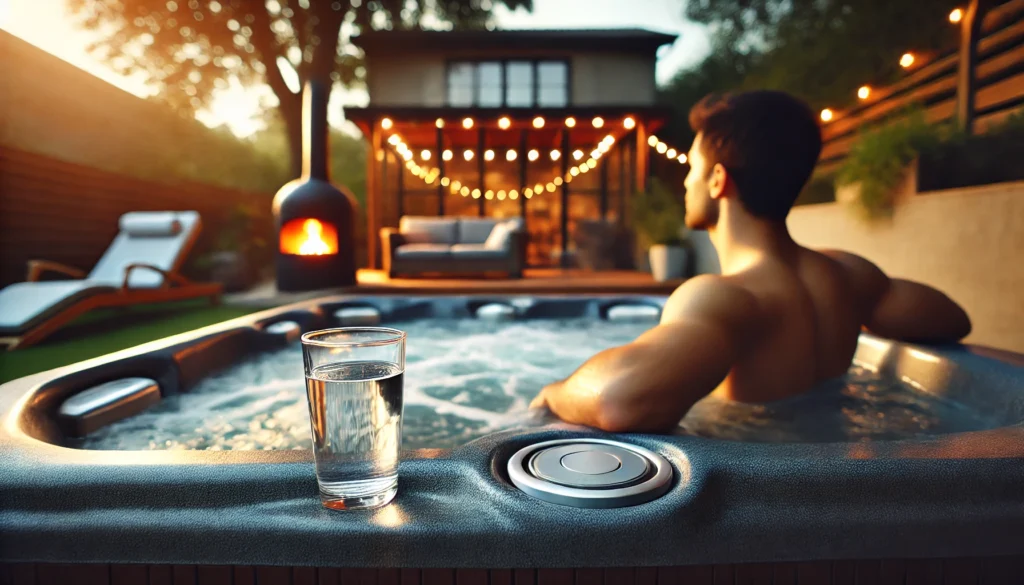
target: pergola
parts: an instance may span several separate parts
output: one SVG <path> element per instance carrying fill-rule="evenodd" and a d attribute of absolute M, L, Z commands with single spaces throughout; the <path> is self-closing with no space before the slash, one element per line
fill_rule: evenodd
<path fill-rule="evenodd" d="M 367 196 L 368 255 L 371 266 L 379 266 L 379 228 L 396 225 L 402 215 L 523 217 L 529 234 L 529 261 L 531 265 L 566 264 L 575 221 L 596 220 L 624 223 L 628 215 L 628 200 L 632 193 L 645 189 L 649 171 L 647 137 L 665 123 L 669 112 L 664 107 L 587 107 L 498 109 L 492 108 L 372 107 L 346 110 L 347 118 L 357 124 L 369 141 Z"/>

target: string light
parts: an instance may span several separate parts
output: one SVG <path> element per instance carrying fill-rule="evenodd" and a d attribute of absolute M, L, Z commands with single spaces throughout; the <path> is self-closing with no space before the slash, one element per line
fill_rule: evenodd
<path fill-rule="evenodd" d="M 495 155 L 493 150 L 489 149 L 485 151 L 484 156 L 485 161 L 493 161 Z"/>
<path fill-rule="evenodd" d="M 470 195 L 470 189 L 467 187 L 462 187 L 460 191 L 460 194 L 464 197 L 466 197 Z"/>
<path fill-rule="evenodd" d="M 857 92 L 858 99 L 865 100 L 870 96 L 871 90 L 870 86 L 864 85 L 859 88 Z"/>
<path fill-rule="evenodd" d="M 574 177 L 579 175 L 580 171 L 577 167 L 573 166 L 569 171 L 570 175 Z"/>
<path fill-rule="evenodd" d="M 590 156 L 592 158 L 601 158 L 599 157 L 603 155 L 602 154 L 599 149 L 594 149 L 596 150 L 591 151 Z"/>
<path fill-rule="evenodd" d="M 556 149 L 557 150 L 552 150 L 550 154 L 550 157 L 552 161 L 557 161 L 559 160 L 561 155 L 560 151 Z"/>
<path fill-rule="evenodd" d="M 429 161 L 431 157 L 431 151 L 425 149 L 421 151 L 420 156 L 421 154 L 421 159 L 425 161 Z"/>
<path fill-rule="evenodd" d="M 442 186 L 448 187 L 450 183 L 450 179 L 447 177 L 443 177 L 440 182 Z"/>
<path fill-rule="evenodd" d="M 954 24 L 961 22 L 963 16 L 963 12 L 961 8 L 956 8 L 950 12 L 949 17 L 949 21 Z"/>
<path fill-rule="evenodd" d="M 899 63 L 901 67 L 906 68 L 904 69 L 911 67 L 915 61 L 915 57 L 913 53 L 907 52 L 902 55 Z"/>
<path fill-rule="evenodd" d="M 659 140 L 655 135 L 651 135 L 648 139 L 648 145 L 651 147 L 655 147 L 659 142 Z"/>
<path fill-rule="evenodd" d="M 826 108 L 820 111 L 820 117 L 822 121 L 827 122 L 832 120 L 834 114 L 832 110 L 828 108 Z"/>
<path fill-rule="evenodd" d="M 480 198 L 482 193 L 480 189 L 477 188 L 472 190 L 472 198 L 476 199 Z"/>
<path fill-rule="evenodd" d="M 580 160 L 583 158 L 584 154 L 582 151 L 577 149 L 572 154 L 574 160 Z"/>
<path fill-rule="evenodd" d="M 659 141 L 656 146 L 656 149 L 659 154 L 664 154 L 667 150 L 668 146 L 664 143 Z"/>
<path fill-rule="evenodd" d="M 382 129 L 386 130 L 390 130 L 393 126 L 393 121 L 389 118 L 383 118 L 380 123 Z"/>
<path fill-rule="evenodd" d="M 555 177 L 552 182 L 555 186 L 559 186 L 563 184 L 563 180 L 562 177 Z"/>
<path fill-rule="evenodd" d="M 509 191 L 508 195 L 509 199 L 514 200 L 518 199 L 518 191 L 514 189 L 513 189 Z"/>
<path fill-rule="evenodd" d="M 544 118 L 540 116 L 536 116 L 533 120 L 532 124 L 534 128 L 539 129 L 543 128 L 545 124 Z"/>
<path fill-rule="evenodd" d="M 553 182 L 549 182 L 546 186 L 547 191 L 552 193 L 556 191 L 556 187 L 554 183 Z"/>
<path fill-rule="evenodd" d="M 462 124 L 465 129 L 470 129 L 474 126 L 474 121 L 471 117 L 467 117 L 463 119 Z"/>
<path fill-rule="evenodd" d="M 539 157 L 539 153 L 537 150 L 533 149 L 528 152 L 528 160 L 531 161 L 536 161 Z"/>
<path fill-rule="evenodd" d="M 534 192 L 539 194 L 539 193 L 543 192 L 544 188 L 543 184 L 538 183 L 534 186 L 533 190 Z"/>
<path fill-rule="evenodd" d="M 411 151 L 407 150 L 402 153 L 403 158 L 407 161 L 411 160 L 413 156 Z"/>
<path fill-rule="evenodd" d="M 524 191 L 524 196 L 527 200 L 531 198 L 533 194 L 533 190 L 530 188 L 526 188 Z"/>
<path fill-rule="evenodd" d="M 505 190 L 499 190 L 496 195 L 497 200 L 503 200 L 506 198 L 506 194 Z"/>
<path fill-rule="evenodd" d="M 451 150 L 445 149 L 442 154 L 442 158 L 444 161 L 448 161 L 452 160 L 453 156 L 453 152 Z"/>
<path fill-rule="evenodd" d="M 499 119 L 498 124 L 499 127 L 504 130 L 509 128 L 511 124 L 510 119 L 507 117 L 503 117 Z"/>
<path fill-rule="evenodd" d="M 569 128 L 571 128 L 575 127 L 576 123 L 576 121 L 574 117 L 567 117 L 565 120 L 565 126 Z"/>
<path fill-rule="evenodd" d="M 517 156 L 517 152 L 515 150 L 509 149 L 506 154 L 506 159 L 508 162 L 512 162 L 516 160 Z"/>
<path fill-rule="evenodd" d="M 485 200 L 490 200 L 494 198 L 494 192 L 491 190 L 487 190 L 484 195 Z"/>
<path fill-rule="evenodd" d="M 435 120 L 435 124 L 436 128 L 440 128 L 438 129 L 444 128 L 445 124 L 444 120 L 441 118 L 439 118 Z"/>
<path fill-rule="evenodd" d="M 466 149 L 463 154 L 464 158 L 467 162 L 472 160 L 474 156 L 474 152 L 470 149 Z"/>
<path fill-rule="evenodd" d="M 673 148 L 669 148 L 666 153 L 665 153 L 668 158 L 675 158 L 677 155 L 677 151 Z"/>
<path fill-rule="evenodd" d="M 401 141 L 400 137 L 397 135 L 391 135 L 388 139 L 388 143 L 394 146 L 395 145 L 399 144 Z"/>
<path fill-rule="evenodd" d="M 592 121 L 592 124 L 594 128 L 601 128 L 604 126 L 604 122 L 603 118 L 599 117 L 594 117 Z"/>
<path fill-rule="evenodd" d="M 626 117 L 623 121 L 623 127 L 628 130 L 633 129 L 635 126 L 635 120 L 631 117 Z"/>
<path fill-rule="evenodd" d="M 678 159 L 677 159 L 680 164 L 684 164 L 686 163 L 688 159 L 687 155 L 684 153 L 679 155 Z"/>

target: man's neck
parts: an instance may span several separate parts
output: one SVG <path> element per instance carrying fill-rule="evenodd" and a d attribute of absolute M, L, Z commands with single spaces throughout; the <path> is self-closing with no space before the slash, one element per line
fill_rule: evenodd
<path fill-rule="evenodd" d="M 708 229 L 710 239 L 718 254 L 722 274 L 726 275 L 740 272 L 768 257 L 780 257 L 787 256 L 798 247 L 789 234 L 784 222 L 769 221 L 756 218 L 742 210 L 735 209 L 727 200 L 721 207 L 717 224 Z"/>

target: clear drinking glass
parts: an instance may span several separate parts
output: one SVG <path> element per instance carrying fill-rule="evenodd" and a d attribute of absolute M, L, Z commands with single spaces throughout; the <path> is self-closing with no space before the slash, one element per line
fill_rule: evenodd
<path fill-rule="evenodd" d="M 338 510 L 365 509 L 386 505 L 396 496 L 403 410 L 403 380 L 405 364 L 405 333 L 394 328 L 356 327 L 321 330 L 307 333 L 301 337 L 317 479 L 322 502 L 325 507 Z"/>

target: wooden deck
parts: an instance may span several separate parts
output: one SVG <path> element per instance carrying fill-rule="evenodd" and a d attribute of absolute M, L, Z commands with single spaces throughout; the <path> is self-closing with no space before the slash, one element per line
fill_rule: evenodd
<path fill-rule="evenodd" d="M 290 293 L 277 291 L 274 283 L 267 283 L 245 292 L 224 295 L 224 302 L 236 306 L 270 307 L 336 294 L 370 295 L 436 295 L 495 294 L 648 294 L 654 295 L 669 294 L 683 281 L 655 282 L 649 273 L 626 271 L 603 271 L 599 272 L 570 269 L 527 269 L 522 279 L 488 278 L 390 278 L 381 270 L 361 269 L 357 273 L 358 286 L 334 289 Z"/>

